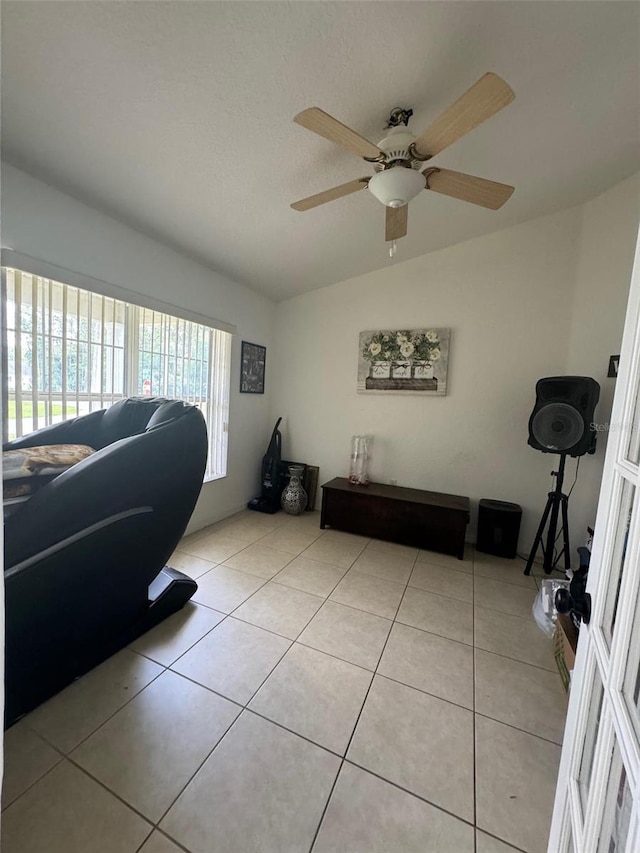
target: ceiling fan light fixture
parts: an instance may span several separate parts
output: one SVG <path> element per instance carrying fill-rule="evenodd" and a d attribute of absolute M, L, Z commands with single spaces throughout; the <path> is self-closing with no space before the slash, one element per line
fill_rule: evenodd
<path fill-rule="evenodd" d="M 402 166 L 397 166 L 380 172 L 372 176 L 368 183 L 368 188 L 376 198 L 388 207 L 398 208 L 407 204 L 425 188 L 425 178 L 421 173 Z"/>

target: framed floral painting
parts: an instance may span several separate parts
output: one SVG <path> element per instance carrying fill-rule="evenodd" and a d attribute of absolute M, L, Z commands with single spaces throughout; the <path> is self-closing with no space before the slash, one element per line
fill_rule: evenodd
<path fill-rule="evenodd" d="M 388 330 L 366 331 L 360 333 L 358 371 L 358 393 L 403 393 L 437 395 L 446 395 L 449 352 L 450 329 L 424 328 L 411 330 Z"/>

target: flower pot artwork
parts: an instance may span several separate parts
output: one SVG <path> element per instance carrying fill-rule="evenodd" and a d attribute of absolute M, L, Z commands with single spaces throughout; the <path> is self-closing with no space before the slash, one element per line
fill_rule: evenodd
<path fill-rule="evenodd" d="M 394 362 L 392 365 L 392 369 L 391 374 L 394 379 L 407 379 L 411 377 L 411 366 L 410 362 Z"/>
<path fill-rule="evenodd" d="M 420 329 L 368 331 L 360 333 L 360 354 L 358 366 L 358 393 L 401 393 L 446 394 L 447 367 L 449 354 L 449 329 L 424 328 Z"/>
<path fill-rule="evenodd" d="M 414 361 L 412 364 L 412 370 L 411 374 L 413 379 L 433 379 L 434 373 L 433 365 L 427 361 Z"/>
<path fill-rule="evenodd" d="M 296 516 L 301 514 L 306 507 L 308 498 L 306 493 L 301 483 L 301 478 L 303 474 L 304 470 L 301 466 L 291 464 L 288 468 L 290 479 L 288 484 L 284 490 L 281 497 L 281 505 L 285 513 Z"/>
<path fill-rule="evenodd" d="M 391 362 L 379 360 L 380 361 L 372 361 L 370 365 L 370 370 L 369 374 L 371 378 L 383 379 L 391 377 Z"/>

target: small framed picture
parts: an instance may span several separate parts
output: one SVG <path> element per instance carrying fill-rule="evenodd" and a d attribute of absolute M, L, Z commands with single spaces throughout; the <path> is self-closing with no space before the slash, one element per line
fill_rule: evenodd
<path fill-rule="evenodd" d="M 241 361 L 240 392 L 245 393 L 264 394 L 265 372 L 266 347 L 248 342 L 242 340 L 241 351 Z"/>

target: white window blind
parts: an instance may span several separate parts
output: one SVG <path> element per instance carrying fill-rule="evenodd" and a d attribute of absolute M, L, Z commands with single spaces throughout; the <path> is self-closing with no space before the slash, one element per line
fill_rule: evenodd
<path fill-rule="evenodd" d="M 3 331 L 6 363 L 4 433 L 9 440 L 44 426 L 104 408 L 123 397 L 143 395 L 164 396 L 187 401 L 200 408 L 208 425 L 209 445 L 206 479 L 226 475 L 231 333 L 11 268 L 5 268 L 4 323 Z"/>

